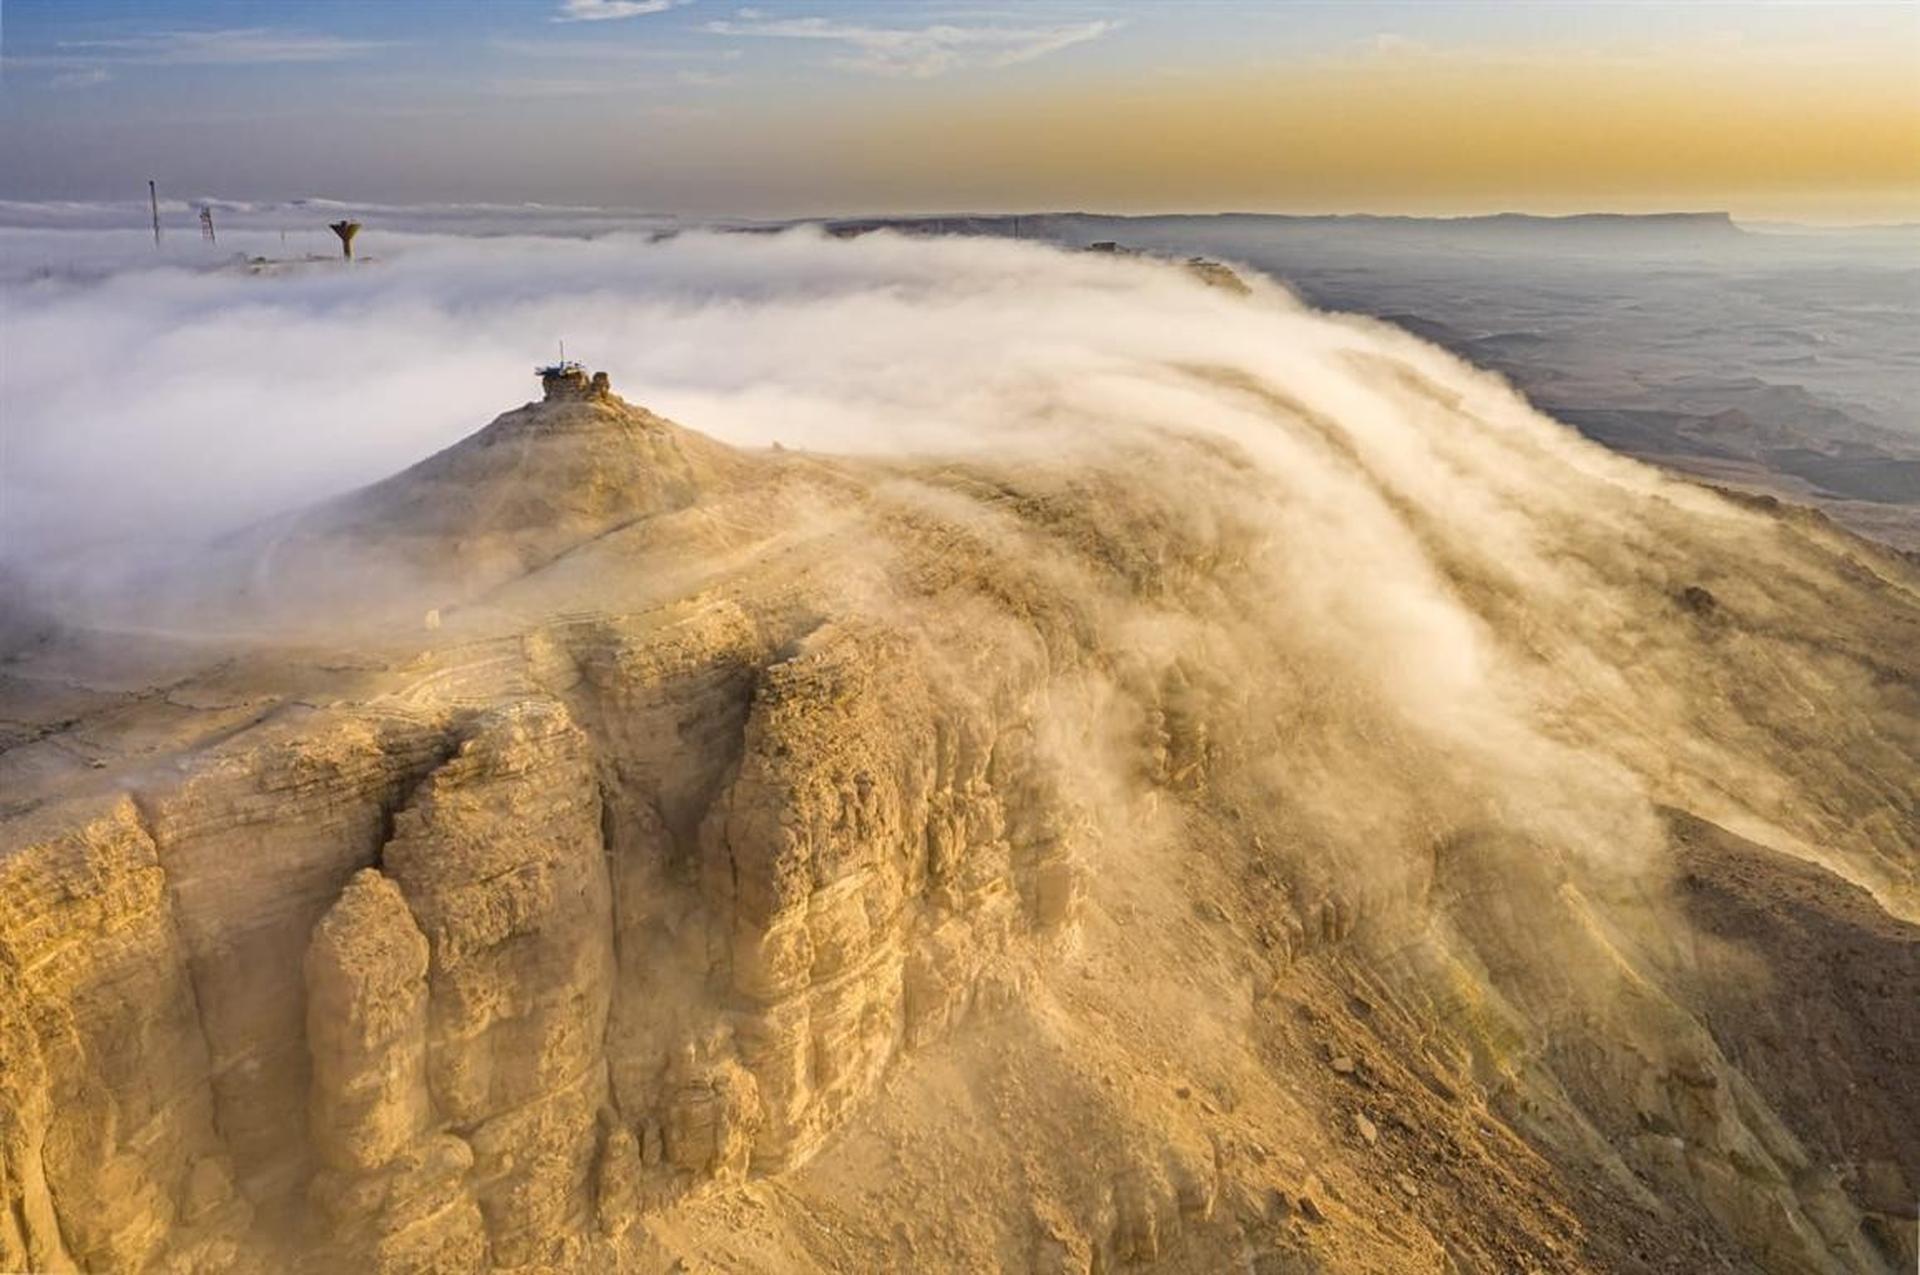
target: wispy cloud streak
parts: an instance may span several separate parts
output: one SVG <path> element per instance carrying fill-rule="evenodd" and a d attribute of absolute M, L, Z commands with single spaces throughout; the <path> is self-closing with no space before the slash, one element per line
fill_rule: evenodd
<path fill-rule="evenodd" d="M 678 6 L 687 0 L 563 0 L 552 21 L 567 22 L 619 20 L 660 13 Z"/>
<path fill-rule="evenodd" d="M 388 42 L 349 39 L 330 35 L 258 27 L 158 32 L 112 39 L 60 42 L 58 54 L 32 59 L 43 64 L 66 62 L 118 63 L 132 65 L 225 65 L 334 62 L 351 59 L 392 46 Z"/>
<path fill-rule="evenodd" d="M 833 62 L 845 70 L 892 77 L 923 79 L 967 69 L 1006 67 L 1039 58 L 1069 47 L 1097 39 L 1117 28 L 1118 22 L 1105 19 L 1047 27 L 988 25 L 966 26 L 943 23 L 914 28 L 882 27 L 845 23 L 818 17 L 776 18 L 758 10 L 744 9 L 733 19 L 711 21 L 703 28 L 711 33 L 734 37 L 810 40 L 840 45 L 851 51 Z"/>

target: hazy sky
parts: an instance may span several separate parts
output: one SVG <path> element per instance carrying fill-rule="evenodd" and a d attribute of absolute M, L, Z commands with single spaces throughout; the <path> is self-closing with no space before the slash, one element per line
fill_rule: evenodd
<path fill-rule="evenodd" d="M 1114 1 L 764 0 L 756 7 L 700 0 L 3 0 L 0 198 L 130 198 L 153 176 L 174 195 L 610 204 L 691 214 L 798 215 L 840 212 L 1027 209 L 1465 212 L 1728 208 L 1740 216 L 1848 221 L 1920 219 L 1920 3 L 1328 3 L 1237 0 Z"/>

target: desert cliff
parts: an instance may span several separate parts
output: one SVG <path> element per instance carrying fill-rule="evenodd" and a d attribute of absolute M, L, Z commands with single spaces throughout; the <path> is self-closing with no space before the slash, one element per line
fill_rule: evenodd
<path fill-rule="evenodd" d="M 1608 455 L 1530 412 L 1505 389 L 1410 341 L 1337 355 L 1425 444 L 1416 459 L 1287 385 L 1231 366 L 1180 370 L 1258 430 L 1138 429 L 1038 458 L 835 456 L 728 448 L 597 388 L 529 404 L 391 480 L 232 540 L 181 590 L 285 623 L 160 634 L 36 617 L 9 640 L 0 896 L 0 1269 L 123 1271 L 852 1270 L 1911 1270 L 1920 1162 L 1920 572 L 1816 518 L 1735 502 Z M 1353 478 L 1342 502 L 1295 481 L 1311 465 Z"/>

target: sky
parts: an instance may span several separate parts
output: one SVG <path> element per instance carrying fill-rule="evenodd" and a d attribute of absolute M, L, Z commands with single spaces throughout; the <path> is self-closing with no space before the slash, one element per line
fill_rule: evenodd
<path fill-rule="evenodd" d="M 0 198 L 80 200 L 141 197 L 148 177 L 181 198 L 582 203 L 695 216 L 784 217 L 840 214 L 1028 210 L 1469 213 L 1727 209 L 1742 218 L 1846 223 L 1920 220 L 1920 3 L 1537 3 L 1040 0 L 765 0 L 753 7 L 715 0 L 6 0 L 0 3 Z"/>

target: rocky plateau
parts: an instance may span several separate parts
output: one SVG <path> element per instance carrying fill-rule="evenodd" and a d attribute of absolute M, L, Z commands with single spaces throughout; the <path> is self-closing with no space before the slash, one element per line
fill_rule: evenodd
<path fill-rule="evenodd" d="M 154 594 L 193 598 L 193 620 L 78 620 L 20 599 L 6 620 L 0 709 L 0 1270 L 161 1272 L 798 1271 L 1912 1271 L 1920 1251 L 1920 569 L 1813 514 L 1685 483 L 1591 445 L 1435 349 L 1372 337 L 1339 357 L 1427 441 L 1412 469 L 1382 459 L 1382 440 L 1287 385 L 1212 366 L 1183 372 L 1264 424 L 1255 436 L 1177 427 L 1121 433 L 1035 456 L 847 457 L 726 447 L 575 378 L 388 481 L 238 536 Z M 1288 478 L 1310 464 L 1352 476 L 1357 497 L 1331 504 Z"/>

